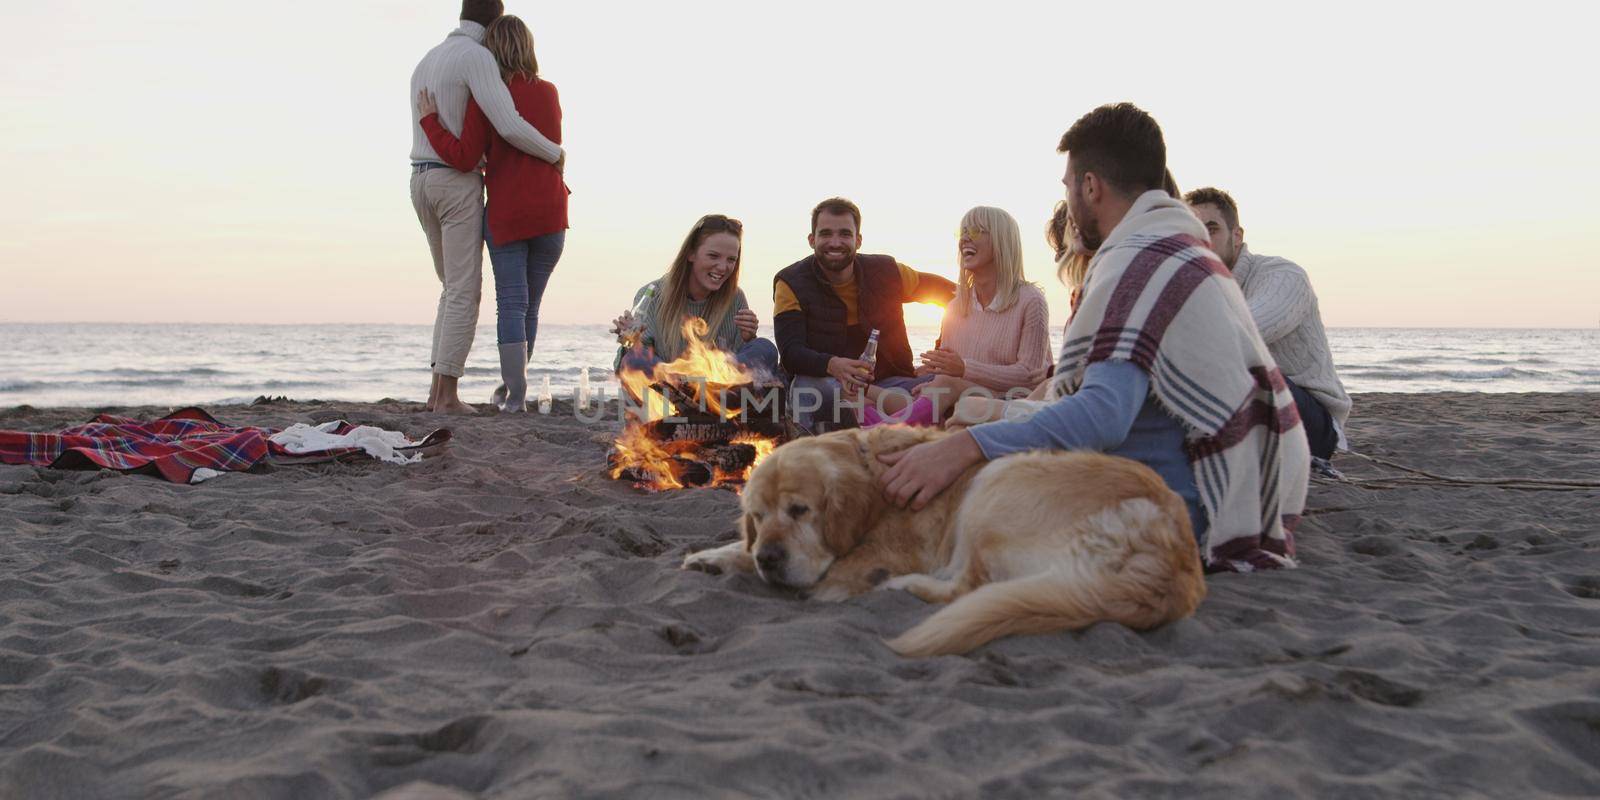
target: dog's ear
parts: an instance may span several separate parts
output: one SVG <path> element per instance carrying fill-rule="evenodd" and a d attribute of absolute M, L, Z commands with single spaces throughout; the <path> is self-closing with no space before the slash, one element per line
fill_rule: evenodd
<path fill-rule="evenodd" d="M 825 490 L 820 525 L 823 542 L 826 548 L 837 556 L 842 556 L 855 548 L 870 523 L 871 508 L 868 493 L 877 491 L 876 481 L 868 477 L 866 481 L 842 481 L 830 483 Z"/>
<path fill-rule="evenodd" d="M 863 462 L 863 453 L 858 448 L 858 436 L 838 438 L 835 452 L 831 454 L 827 478 L 820 483 L 824 487 L 820 523 L 823 543 L 831 553 L 841 556 L 856 548 L 863 536 L 876 522 L 881 510 L 881 492 L 876 478 Z"/>
<path fill-rule="evenodd" d="M 744 548 L 746 552 L 753 552 L 754 542 L 756 537 L 756 533 L 751 515 L 747 512 L 742 514 L 741 526 Z"/>

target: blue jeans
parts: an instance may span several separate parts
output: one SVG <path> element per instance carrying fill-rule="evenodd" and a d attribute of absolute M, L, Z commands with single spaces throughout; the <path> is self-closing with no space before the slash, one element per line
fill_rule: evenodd
<path fill-rule="evenodd" d="M 735 356 L 738 363 L 757 374 L 757 378 L 774 378 L 779 377 L 778 369 L 779 353 L 777 346 L 770 340 L 758 337 L 746 343 L 739 348 Z"/>
<path fill-rule="evenodd" d="M 550 277 L 564 249 L 565 230 L 504 244 L 495 243 L 490 235 L 485 214 L 484 240 L 489 250 L 496 291 L 497 321 L 497 343 L 504 345 L 527 341 L 531 354 L 536 338 L 540 304 Z"/>
<path fill-rule="evenodd" d="M 1331 413 L 1309 392 L 1285 378 L 1286 383 L 1295 401 L 1308 442 L 1312 456 L 1323 459 L 1331 459 L 1337 449 L 1339 438 Z"/>
<path fill-rule="evenodd" d="M 854 427 L 860 424 L 854 410 L 838 407 L 842 386 L 832 377 L 796 375 L 790 386 L 790 399 L 793 418 L 797 424 L 814 432 L 816 422 L 824 422 L 834 427 Z M 914 387 L 933 380 L 933 375 L 917 377 L 893 376 L 874 383 L 879 388 L 909 392 Z M 812 408 L 820 401 L 820 406 Z"/>

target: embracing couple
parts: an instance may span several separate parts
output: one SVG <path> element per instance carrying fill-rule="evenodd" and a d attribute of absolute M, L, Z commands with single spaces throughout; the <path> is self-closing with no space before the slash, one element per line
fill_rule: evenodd
<path fill-rule="evenodd" d="M 442 287 L 435 318 L 430 363 L 433 378 L 426 410 L 469 415 L 475 411 L 459 399 L 457 387 L 474 339 L 481 293 L 483 245 L 488 244 L 495 278 L 498 340 L 503 386 L 495 391 L 494 404 L 503 411 L 524 411 L 527 387 L 526 368 L 535 339 L 540 301 L 566 241 L 568 191 L 564 181 L 565 152 L 561 146 L 561 110 L 555 85 L 540 79 L 532 33 L 519 17 L 505 15 L 502 0 L 464 0 L 458 28 L 424 56 L 412 75 L 410 89 L 413 102 L 410 194 Z"/>

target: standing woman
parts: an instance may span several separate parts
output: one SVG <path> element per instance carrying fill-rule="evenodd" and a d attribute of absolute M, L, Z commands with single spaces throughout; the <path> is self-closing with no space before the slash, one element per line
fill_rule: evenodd
<path fill-rule="evenodd" d="M 562 164 L 551 164 L 518 150 L 496 132 L 475 100 L 469 102 L 460 138 L 453 135 L 440 123 L 432 97 L 424 90 L 419 100 L 423 128 L 438 154 L 456 170 L 474 171 L 487 153 L 486 177 L 487 201 L 485 241 L 489 249 L 496 288 L 497 336 L 504 394 L 497 388 L 495 402 L 503 412 L 525 411 L 527 387 L 526 369 L 536 338 L 540 303 L 550 277 L 562 253 L 567 226 L 567 189 L 562 176 Z M 488 25 L 483 43 L 497 61 L 519 114 L 554 143 L 561 144 L 561 110 L 555 85 L 539 77 L 532 33 L 517 16 L 505 15 Z"/>

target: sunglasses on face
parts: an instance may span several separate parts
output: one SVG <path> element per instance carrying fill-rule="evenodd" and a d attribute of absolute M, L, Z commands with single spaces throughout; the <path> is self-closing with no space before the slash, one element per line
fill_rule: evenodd
<path fill-rule="evenodd" d="M 975 240 L 981 236 L 989 232 L 981 228 L 964 226 L 958 229 L 958 239 Z"/>

